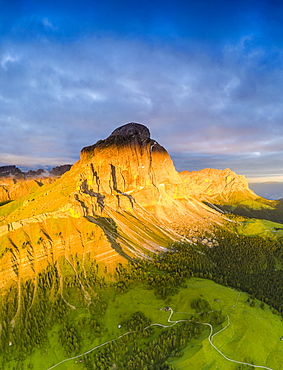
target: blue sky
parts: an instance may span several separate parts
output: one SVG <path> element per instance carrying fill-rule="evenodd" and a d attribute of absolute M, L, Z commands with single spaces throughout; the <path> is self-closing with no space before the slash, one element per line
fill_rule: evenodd
<path fill-rule="evenodd" d="M 115 128 L 129 122 L 143 123 L 150 129 L 152 137 L 167 149 L 178 170 L 197 170 L 208 167 L 222 169 L 227 167 L 250 178 L 283 180 L 283 5 L 281 1 L 149 1 L 38 1 L 0 1 L 0 165 L 12 164 L 27 168 L 35 168 L 76 162 L 81 148 L 108 136 Z"/>

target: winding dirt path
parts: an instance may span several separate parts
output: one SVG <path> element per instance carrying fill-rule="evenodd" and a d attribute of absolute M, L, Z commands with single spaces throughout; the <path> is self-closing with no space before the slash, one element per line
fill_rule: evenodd
<path fill-rule="evenodd" d="M 197 322 L 200 324 L 205 325 L 210 327 L 210 334 L 208 338 L 208 340 L 212 347 L 223 357 L 228 361 L 238 364 L 251 366 L 254 368 L 259 368 L 269 370 L 276 370 L 268 367 L 257 365 L 252 364 L 244 362 L 234 360 L 228 357 L 216 347 L 213 343 L 213 338 L 221 332 L 222 332 L 227 328 L 228 328 L 230 324 L 230 320 L 229 315 L 227 315 L 228 323 L 225 327 L 221 329 L 217 332 L 213 334 L 213 328 L 211 324 L 207 323 Z"/>
<path fill-rule="evenodd" d="M 213 342 L 213 338 L 225 330 L 230 326 L 230 319 L 228 314 L 227 316 L 228 324 L 217 332 L 213 334 L 213 328 L 210 323 L 200 322 L 196 321 L 196 323 L 210 327 L 210 333 L 208 337 L 208 340 L 211 346 L 224 358 L 228 361 L 234 363 L 238 364 L 251 366 L 255 368 L 259 368 L 269 370 L 276 370 L 265 366 L 256 365 L 240 361 L 234 360 L 228 357 L 222 352 L 217 348 Z M 130 331 L 132 332 L 127 332 L 114 339 L 107 341 L 79 355 L 65 359 L 50 367 L 47 370 L 53 369 L 61 364 L 66 362 L 72 360 L 82 357 L 82 356 L 90 353 L 95 350 L 104 346 L 109 343 L 116 341 L 125 336 L 136 332 L 138 331 Z M 164 325 L 159 323 L 155 323 L 151 324 L 143 329 L 143 331 L 153 326 L 159 326 L 164 328 L 168 328 L 173 326 L 181 322 L 192 321 L 188 319 L 182 319 L 174 321 L 171 320 L 174 311 L 170 307 L 170 313 L 167 321 L 171 325 Z M 235 303 L 231 308 L 236 308 L 239 299 L 240 293 L 239 293 Z M 184 312 L 175 312 L 176 313 L 189 314 L 191 315 L 196 313 Z M 211 312 L 219 312 L 219 310 L 215 311 L 208 311 Z"/>

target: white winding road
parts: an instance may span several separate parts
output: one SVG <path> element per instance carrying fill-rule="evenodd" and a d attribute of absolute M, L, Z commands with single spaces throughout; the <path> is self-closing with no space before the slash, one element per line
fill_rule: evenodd
<path fill-rule="evenodd" d="M 229 315 L 227 315 L 228 322 L 226 326 L 217 332 L 213 334 L 213 328 L 211 324 L 203 322 L 196 322 L 202 325 L 208 326 L 210 329 L 210 333 L 208 337 L 208 340 L 211 346 L 224 358 L 228 361 L 238 364 L 251 366 L 255 368 L 259 368 L 269 370 L 276 370 L 265 366 L 256 365 L 244 362 L 234 360 L 228 357 L 220 351 L 220 349 L 216 347 L 213 343 L 213 338 L 222 332 L 230 326 L 230 320 Z M 84 355 L 88 354 L 97 349 L 104 346 L 109 343 L 116 341 L 125 336 L 134 333 L 138 331 L 130 331 L 132 332 L 127 332 L 114 339 L 105 342 L 93 348 L 88 351 L 76 356 L 65 359 L 50 367 L 47 370 L 53 369 L 63 363 L 72 360 L 82 357 Z M 170 313 L 167 322 L 172 324 L 170 325 L 164 325 L 159 323 L 155 323 L 151 324 L 143 329 L 144 331 L 150 327 L 155 326 L 160 326 L 164 328 L 172 327 L 173 326 L 180 322 L 190 321 L 192 320 L 186 319 L 171 321 L 174 311 L 170 308 Z M 194 314 L 196 313 L 182 312 L 174 312 L 176 313 L 190 314 Z M 238 302 L 239 294 L 236 303 L 232 306 L 234 309 Z M 209 311 L 212 312 L 218 312 L 216 311 Z"/>

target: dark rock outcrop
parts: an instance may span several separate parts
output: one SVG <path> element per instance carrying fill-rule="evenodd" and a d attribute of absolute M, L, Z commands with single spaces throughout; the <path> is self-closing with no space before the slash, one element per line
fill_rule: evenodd
<path fill-rule="evenodd" d="M 42 169 L 39 169 L 35 171 L 33 170 L 29 170 L 29 171 L 25 173 L 25 177 L 28 178 L 34 178 L 47 177 L 49 174 L 49 172 Z"/>
<path fill-rule="evenodd" d="M 63 175 L 63 174 L 71 169 L 72 165 L 68 164 L 64 164 L 64 165 L 57 166 L 51 169 L 53 170 L 50 170 L 50 175 L 52 176 L 59 177 Z"/>
<path fill-rule="evenodd" d="M 18 179 L 20 178 L 24 178 L 24 174 L 19 168 L 14 165 L 10 165 L 8 166 L 0 166 L 0 178 L 3 177 L 9 177 Z"/>
<path fill-rule="evenodd" d="M 167 151 L 160 145 L 155 141 L 150 138 L 150 132 L 148 128 L 142 124 L 131 122 L 120 127 L 114 130 L 108 138 L 99 141 L 93 145 L 83 148 L 81 152 L 81 158 L 89 158 L 93 155 L 95 150 L 102 150 L 110 147 L 123 148 L 131 146 L 132 147 L 136 147 L 142 149 L 149 145 L 151 146 L 151 150 L 158 152 L 163 152 L 167 154 Z"/>

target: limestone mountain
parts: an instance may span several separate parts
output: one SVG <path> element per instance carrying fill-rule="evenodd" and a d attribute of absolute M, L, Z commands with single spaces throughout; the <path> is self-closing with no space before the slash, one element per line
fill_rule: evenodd
<path fill-rule="evenodd" d="M 204 170 L 197 173 L 177 172 L 169 155 L 163 147 L 150 137 L 150 133 L 147 127 L 136 123 L 130 123 L 115 129 L 109 137 L 82 149 L 80 159 L 72 168 L 56 181 L 39 187 L 32 192 L 0 208 L 0 287 L 6 285 L 10 279 L 18 280 L 26 276 L 34 276 L 49 265 L 56 266 L 60 275 L 60 258 L 65 258 L 75 272 L 76 268 L 72 263 L 72 255 L 81 255 L 83 260 L 94 259 L 109 271 L 113 270 L 118 263 L 134 257 L 147 258 L 153 253 L 161 252 L 173 241 L 185 239 L 197 240 L 207 235 L 213 246 L 215 228 L 224 226 L 227 221 L 224 215 L 207 203 L 232 202 L 239 202 L 243 199 L 253 201 L 258 198 L 248 187 L 245 179 L 232 171 Z"/>
<path fill-rule="evenodd" d="M 191 195 L 201 200 L 221 204 L 240 202 L 248 199 L 253 200 L 257 199 L 258 197 L 249 187 L 247 179 L 242 175 L 238 175 L 229 169 L 221 170 L 207 168 L 199 171 L 188 172 L 186 171 L 181 172 L 180 175 L 185 183 L 186 182 L 191 189 Z"/>
<path fill-rule="evenodd" d="M 18 167 L 14 166 L 0 166 L 0 204 L 19 198 L 35 191 L 44 184 L 48 184 L 53 182 L 64 173 L 70 169 L 71 165 L 65 164 L 67 165 L 58 166 L 53 168 L 49 171 L 41 169 L 35 170 L 30 170 L 26 172 L 22 172 Z"/>
<path fill-rule="evenodd" d="M 29 180 L 21 179 L 16 179 L 7 178 L 0 180 L 0 204 L 8 202 L 19 198 L 23 196 L 34 192 L 38 189 L 45 184 L 51 183 L 55 181 L 55 178 L 48 178 L 32 179 L 34 180 L 28 179 Z"/>

